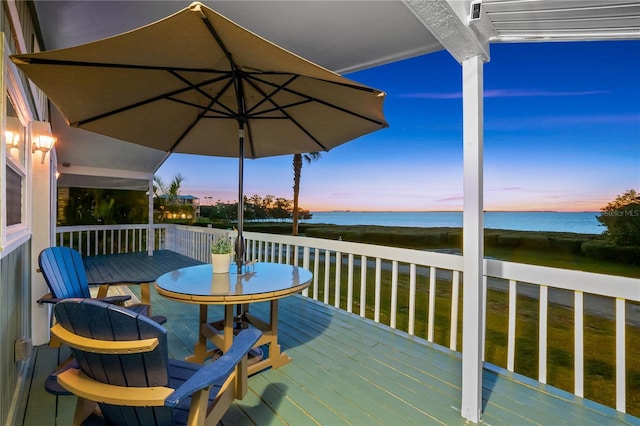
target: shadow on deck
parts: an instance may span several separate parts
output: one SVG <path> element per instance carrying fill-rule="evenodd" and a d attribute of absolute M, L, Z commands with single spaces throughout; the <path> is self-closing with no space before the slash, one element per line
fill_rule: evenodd
<path fill-rule="evenodd" d="M 266 370 L 250 377 L 249 391 L 244 400 L 236 402 L 223 419 L 223 425 L 377 425 L 466 424 L 460 416 L 461 359 L 458 354 L 345 312 L 300 296 L 281 299 L 279 328 L 281 348 L 293 358 L 292 362 L 276 370 Z M 640 419 L 619 413 L 614 410 L 521 376 L 494 368 L 486 368 L 484 372 L 484 410 L 482 423 L 493 425 L 539 424 L 562 425 L 640 424 Z M 58 362 L 58 351 L 41 345 L 35 352 L 21 406 L 23 426 L 70 425 L 76 397 L 70 396 L 55 397 L 44 391 L 43 382 Z M 170 356 L 181 359 L 191 353 L 197 337 L 198 306 L 165 300 L 152 292 L 153 313 L 168 316 Z M 268 302 L 251 305 L 252 313 L 266 315 L 269 306 Z M 210 320 L 222 318 L 222 308 L 212 306 L 209 311 Z"/>

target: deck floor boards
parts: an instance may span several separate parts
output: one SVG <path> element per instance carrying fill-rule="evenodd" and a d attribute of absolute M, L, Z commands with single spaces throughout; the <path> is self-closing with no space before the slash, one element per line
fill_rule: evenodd
<path fill-rule="evenodd" d="M 266 370 L 250 377 L 248 395 L 233 405 L 223 418 L 222 425 L 465 425 L 460 413 L 461 360 L 459 354 L 361 318 L 300 296 L 294 296 L 280 300 L 279 333 L 281 347 L 294 361 L 276 370 Z M 497 425 L 552 425 L 640 424 L 640 419 L 625 415 L 515 374 L 493 368 L 483 370 L 483 424 Z M 73 415 L 75 396 L 56 397 L 45 392 L 43 387 L 44 379 L 59 362 L 58 350 L 41 345 L 34 353 L 27 396 L 22 398 L 24 402 L 22 426 L 68 425 Z M 170 355 L 179 359 L 191 354 L 197 337 L 198 305 L 171 302 L 152 291 L 153 313 L 168 316 Z M 268 302 L 251 305 L 251 312 L 266 319 L 268 312 Z M 209 307 L 209 320 L 221 319 L 223 311 L 221 307 Z"/>

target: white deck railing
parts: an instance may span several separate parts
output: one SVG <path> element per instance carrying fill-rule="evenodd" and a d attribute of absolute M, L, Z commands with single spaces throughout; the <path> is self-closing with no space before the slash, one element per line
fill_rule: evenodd
<path fill-rule="evenodd" d="M 294 264 L 312 270 L 314 279 L 304 295 L 435 343 L 436 292 L 444 289 L 449 296 L 448 316 L 450 321 L 448 347 L 455 351 L 459 337 L 458 322 L 460 318 L 459 302 L 462 280 L 463 258 L 457 255 L 314 238 L 245 232 L 246 260 L 252 260 Z M 547 354 L 549 307 L 556 302 L 556 289 L 571 293 L 570 302 L 563 303 L 574 311 L 574 394 L 584 397 L 584 341 L 585 295 L 607 298 L 616 305 L 612 316 L 615 322 L 616 410 L 626 412 L 626 355 L 625 330 L 628 302 L 640 302 L 640 280 L 629 278 L 492 260 L 485 260 L 484 301 L 489 288 L 502 287 L 508 294 L 508 338 L 506 368 L 514 372 L 516 348 L 516 323 L 519 287 L 526 289 L 526 296 L 539 299 L 538 336 L 538 381 L 547 383 Z M 70 245 L 89 255 L 116 252 L 119 246 L 135 247 L 140 251 L 148 250 L 146 243 L 153 228 L 154 247 L 170 249 L 205 262 L 209 262 L 209 244 L 212 233 L 225 232 L 217 229 L 175 225 L 137 225 L 106 227 L 64 227 L 57 230 L 59 244 Z M 420 324 L 426 324 L 426 329 L 416 330 L 417 318 Z M 382 286 L 383 281 L 389 281 L 391 286 Z M 389 306 L 380 306 L 384 298 Z M 421 294 L 428 298 L 426 302 L 420 299 Z M 366 279 L 369 274 L 373 274 L 373 280 Z"/>
<path fill-rule="evenodd" d="M 56 228 L 56 245 L 72 247 L 86 256 L 156 250 L 164 248 L 166 243 L 167 225 L 150 225 L 140 224 L 138 225 L 106 225 L 64 226 Z"/>

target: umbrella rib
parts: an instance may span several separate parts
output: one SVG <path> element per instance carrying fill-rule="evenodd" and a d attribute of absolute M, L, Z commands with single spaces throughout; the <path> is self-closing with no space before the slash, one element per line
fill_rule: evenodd
<path fill-rule="evenodd" d="M 276 95 L 279 92 L 286 86 L 297 79 L 300 75 L 291 75 L 293 76 L 281 85 L 276 86 L 276 89 L 268 95 L 263 91 L 249 79 L 247 79 L 248 83 L 262 94 L 262 99 L 257 103 L 252 108 L 247 111 L 247 114 L 251 114 L 251 112 L 259 107 L 266 102 L 272 102 L 275 106 L 275 101 L 272 101 L 272 97 Z"/>
<path fill-rule="evenodd" d="M 92 117 L 87 118 L 70 124 L 72 126 L 77 127 L 126 111 L 151 103 L 163 99 L 169 99 L 173 96 L 186 92 L 193 89 L 194 85 L 190 85 L 189 87 L 185 87 L 166 93 L 142 100 L 138 102 L 115 109 L 111 111 L 107 111 Z M 221 76 L 201 82 L 194 86 L 198 87 L 213 83 L 222 80 L 228 76 Z"/>
<path fill-rule="evenodd" d="M 17 58 L 21 61 L 27 64 L 34 65 L 46 65 L 67 66 L 84 67 L 107 68 L 137 69 L 144 70 L 167 71 L 190 72 L 230 74 L 228 70 L 218 70 L 207 68 L 194 68 L 174 66 L 162 66 L 133 64 L 105 63 L 85 61 L 80 61 L 62 60 L 42 58 L 30 58 Z"/>
<path fill-rule="evenodd" d="M 232 119 L 236 119 L 236 116 L 234 112 L 230 112 L 217 109 L 214 109 L 213 106 L 215 106 L 215 102 L 210 103 L 208 107 L 207 107 L 190 102 L 179 99 L 173 98 L 166 98 L 168 100 L 198 109 L 205 109 L 205 114 L 208 112 L 214 113 L 220 115 L 204 116 L 202 117 L 207 118 L 221 118 L 225 119 L 227 118 Z M 219 104 L 221 105 L 228 109 L 225 105 Z"/>
<path fill-rule="evenodd" d="M 256 90 L 261 93 L 264 98 L 268 98 L 267 100 L 277 109 L 297 127 L 319 146 L 324 152 L 329 150 L 321 142 L 296 120 L 288 114 L 286 110 L 283 109 L 269 96 L 258 86 L 249 79 L 246 81 Z M 277 90 L 272 93 L 274 94 L 280 90 L 286 90 L 283 84 L 280 86 L 276 86 Z M 289 83 L 297 78 L 295 75 L 292 79 L 288 80 L 285 84 Z"/>
<path fill-rule="evenodd" d="M 201 112 L 193 122 L 192 124 L 188 126 L 185 130 L 169 149 L 170 154 L 171 153 L 195 126 L 209 109 L 211 106 L 215 101 L 211 99 L 211 102 L 205 110 Z"/>
<path fill-rule="evenodd" d="M 295 102 L 280 106 L 277 105 L 272 108 L 268 109 L 255 113 L 255 115 L 250 115 L 250 118 L 255 119 L 265 118 L 270 119 L 277 119 L 281 118 L 284 119 L 288 117 L 260 117 L 266 115 L 272 112 L 277 111 L 281 112 L 286 109 L 301 105 L 313 102 L 311 99 L 307 99 L 296 102 Z"/>
<path fill-rule="evenodd" d="M 298 96 L 306 99 L 310 101 L 319 103 L 326 106 L 373 123 L 386 127 L 388 126 L 385 122 L 374 119 L 357 113 L 315 97 L 307 95 L 287 87 L 282 87 L 278 85 L 267 80 L 262 79 L 258 78 L 254 75 L 251 75 L 252 78 L 265 84 L 274 87 L 281 87 L 283 91 L 294 94 Z M 254 85 L 253 85 L 256 89 L 258 88 Z"/>
<path fill-rule="evenodd" d="M 316 77 L 309 76 L 301 74 L 292 74 L 291 72 L 275 71 L 259 71 L 257 72 L 246 72 L 247 75 L 254 78 L 259 79 L 255 76 L 286 75 L 293 75 L 297 77 L 306 77 L 318 81 L 347 88 L 365 92 L 372 93 L 379 92 L 379 90 L 373 88 L 352 83 L 335 81 Z M 348 79 L 342 77 L 346 80 Z M 337 76 L 341 77 L 340 75 Z"/>
<path fill-rule="evenodd" d="M 219 100 L 222 94 L 228 89 L 231 84 L 231 81 L 228 81 L 223 88 L 219 91 L 217 96 L 213 97 L 203 90 L 199 86 L 194 84 L 176 72 L 171 72 L 172 76 L 173 75 L 181 81 L 189 86 L 205 97 L 214 102 L 209 105 L 210 106 L 206 109 L 211 111 L 211 107 L 216 104 L 228 111 L 228 115 L 231 116 L 236 114 L 236 112 L 221 102 Z M 200 108 L 203 107 L 188 102 L 173 98 L 168 98 L 174 101 L 193 106 Z M 224 112 L 218 111 L 219 113 L 224 114 Z"/>

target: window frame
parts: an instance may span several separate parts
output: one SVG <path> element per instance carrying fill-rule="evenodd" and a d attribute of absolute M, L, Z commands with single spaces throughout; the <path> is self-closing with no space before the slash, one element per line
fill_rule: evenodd
<path fill-rule="evenodd" d="M 29 148 L 32 142 L 31 129 L 32 116 L 28 105 L 27 98 L 18 69 L 9 59 L 11 52 L 4 33 L 1 33 L 0 50 L 0 67 L 2 71 L 0 79 L 0 90 L 4 95 L 4 99 L 0 106 L 0 121 L 3 134 L 6 126 L 7 103 L 11 99 L 15 111 L 25 130 L 24 153 L 24 165 L 8 153 L 5 138 L 1 137 L 0 157 L 0 257 L 3 257 L 30 239 L 32 234 L 31 212 L 32 208 L 31 196 L 32 192 L 32 156 Z M 7 225 L 6 197 L 7 193 L 6 182 L 6 175 L 7 167 L 19 174 L 22 179 L 21 197 L 22 201 L 20 224 Z"/>

